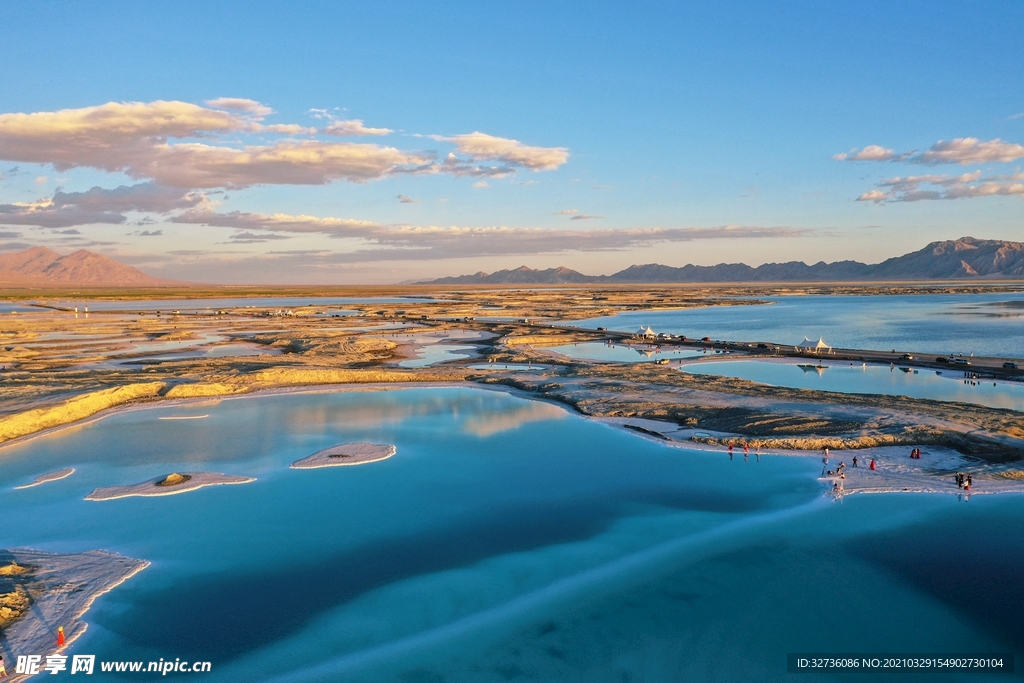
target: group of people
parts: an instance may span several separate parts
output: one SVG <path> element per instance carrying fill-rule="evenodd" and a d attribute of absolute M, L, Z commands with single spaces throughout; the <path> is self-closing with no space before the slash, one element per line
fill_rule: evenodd
<path fill-rule="evenodd" d="M 821 477 L 837 477 L 840 479 L 845 479 L 845 463 L 841 461 L 835 470 L 828 469 L 829 458 L 830 454 L 828 446 L 823 449 L 823 455 L 822 459 L 823 467 Z M 857 456 L 852 457 L 852 467 L 857 469 L 860 461 Z M 870 459 L 869 470 L 876 471 L 876 460 Z M 920 457 L 920 450 L 915 448 L 916 457 Z M 911 457 L 915 457 L 913 451 Z"/>
<path fill-rule="evenodd" d="M 749 455 L 750 449 L 748 444 L 744 444 L 743 449 L 744 457 L 745 461 L 749 459 Z M 730 460 L 734 459 L 733 458 L 734 449 L 734 445 L 731 441 L 728 446 L 728 452 Z M 761 451 L 760 446 L 756 446 L 756 457 L 759 463 L 760 459 Z"/>
<path fill-rule="evenodd" d="M 969 491 L 971 488 L 973 482 L 971 474 L 966 474 L 958 472 L 956 475 L 956 480 L 958 488 Z"/>
<path fill-rule="evenodd" d="M 913 459 L 920 459 L 921 457 L 921 452 L 920 448 L 913 448 L 910 454 L 910 458 Z"/>

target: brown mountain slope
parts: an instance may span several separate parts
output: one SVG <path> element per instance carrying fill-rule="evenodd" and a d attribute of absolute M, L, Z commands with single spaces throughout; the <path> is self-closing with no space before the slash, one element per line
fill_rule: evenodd
<path fill-rule="evenodd" d="M 0 283 L 9 286 L 39 286 L 72 284 L 102 286 L 157 286 L 169 284 L 171 282 L 151 277 L 135 268 L 118 262 L 105 256 L 82 249 L 64 256 L 44 247 L 36 247 L 24 251 L 0 256 Z"/>

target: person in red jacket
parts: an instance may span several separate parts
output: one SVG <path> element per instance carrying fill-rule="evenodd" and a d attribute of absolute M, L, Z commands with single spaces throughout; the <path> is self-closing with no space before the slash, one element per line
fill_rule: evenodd
<path fill-rule="evenodd" d="M 64 631 L 63 626 L 59 626 L 57 632 L 57 646 L 60 647 L 64 646 L 65 642 L 65 635 Z"/>
<path fill-rule="evenodd" d="M 876 470 L 876 463 L 874 459 L 873 458 L 870 462 L 869 469 L 873 471 Z"/>

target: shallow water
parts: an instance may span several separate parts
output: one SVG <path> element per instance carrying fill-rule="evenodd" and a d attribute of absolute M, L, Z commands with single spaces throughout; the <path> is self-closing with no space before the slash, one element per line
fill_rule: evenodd
<path fill-rule="evenodd" d="M 1011 531 L 1024 522 L 1024 497 L 1012 495 L 958 501 L 954 496 L 864 496 L 833 503 L 821 497 L 813 458 L 728 459 L 722 454 L 677 449 L 572 415 L 558 406 L 476 389 L 448 388 L 261 396 L 128 411 L 3 449 L 0 461 L 0 508 L 4 513 L 1 547 L 26 546 L 65 552 L 102 548 L 153 561 L 153 566 L 98 600 L 88 615 L 89 630 L 73 649 L 103 659 L 181 659 L 213 661 L 208 681 L 578 681 L 787 680 L 785 654 L 791 651 L 1024 651 L 1017 572 L 1024 562 L 1024 537 Z M 82 498 L 95 487 L 131 483 L 185 469 L 257 476 L 253 484 L 210 488 L 178 496 L 87 502 Z M 287 464 L 329 445 L 358 440 L 396 444 L 396 456 L 371 465 L 299 471 Z M 67 479 L 22 491 L 11 489 L 43 472 L 70 466 L 78 471 Z M 204 420 L 158 420 L 202 414 Z"/>
<path fill-rule="evenodd" d="M 821 337 L 834 347 L 888 351 L 892 350 L 939 354 L 959 353 L 983 356 L 1024 358 L 1024 293 L 997 294 L 856 296 L 810 296 L 766 297 L 770 305 L 721 306 L 675 311 L 637 311 L 572 323 L 584 327 L 606 327 L 613 330 L 630 332 L 649 325 L 657 332 L 683 334 L 691 338 L 709 336 L 714 339 L 770 342 L 795 345 L 806 337 L 816 340 Z"/>
<path fill-rule="evenodd" d="M 552 347 L 546 347 L 544 350 L 561 354 L 570 358 L 612 362 L 654 362 L 664 359 L 672 360 L 697 357 L 702 355 L 702 351 L 691 349 L 678 349 L 671 347 L 660 348 L 653 345 L 644 345 L 630 346 L 619 344 L 614 345 L 598 342 L 585 342 Z"/>
<path fill-rule="evenodd" d="M 898 366 L 866 365 L 826 360 L 820 369 L 810 361 L 804 367 L 791 363 L 740 360 L 740 361 L 699 363 L 684 365 L 681 369 L 690 373 L 720 375 L 740 378 L 771 385 L 847 393 L 884 394 L 945 401 L 954 401 L 1024 411 L 1024 383 L 964 379 L 964 371 L 953 369 L 938 371 L 920 368 L 909 368 L 905 371 Z"/>

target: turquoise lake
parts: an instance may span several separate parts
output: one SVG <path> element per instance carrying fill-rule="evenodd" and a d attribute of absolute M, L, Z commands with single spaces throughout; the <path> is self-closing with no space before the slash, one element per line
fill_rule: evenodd
<path fill-rule="evenodd" d="M 938 371 L 931 369 L 869 364 L 843 362 L 825 358 L 820 368 L 810 359 L 804 364 L 740 360 L 688 364 L 679 368 L 685 372 L 735 377 L 770 385 L 846 393 L 881 394 L 945 401 L 965 402 L 992 407 L 1024 411 L 1024 383 L 1020 382 L 966 379 L 963 370 L 954 368 Z"/>
<path fill-rule="evenodd" d="M 679 334 L 698 339 L 708 335 L 711 339 L 798 344 L 805 336 L 816 340 L 820 337 L 834 347 L 888 351 L 893 350 L 938 354 L 962 353 L 966 355 L 1024 358 L 1024 292 L 989 294 L 931 294 L 863 296 L 803 296 L 765 297 L 767 305 L 721 306 L 684 310 L 637 311 L 572 323 L 584 327 L 606 327 L 612 330 L 632 332 L 643 326 L 652 326 L 656 332 Z"/>
<path fill-rule="evenodd" d="M 1012 652 L 1024 653 L 1020 569 L 1024 564 L 1024 496 L 870 495 L 834 502 L 822 496 L 816 459 L 769 457 L 730 460 L 723 454 L 675 448 L 575 415 L 556 405 L 474 388 L 421 388 L 392 391 L 280 394 L 127 411 L 0 450 L 0 546 L 72 552 L 101 548 L 152 561 L 152 566 L 96 602 L 85 618 L 91 627 L 70 651 L 119 660 L 190 659 L 214 662 L 204 681 L 340 681 L 413 683 L 527 681 L 788 681 L 787 652 Z M 165 497 L 89 502 L 82 498 L 96 487 L 133 483 L 181 470 L 251 475 L 258 481 Z M 396 444 L 396 456 L 360 467 L 290 470 L 288 464 L 327 446 L 356 439 Z M 11 490 L 42 473 L 69 466 L 78 469 L 70 478 L 25 490 Z M 1014 677 L 946 674 L 941 681 L 1009 680 Z M 158 420 L 204 413 L 205 420 Z"/>

